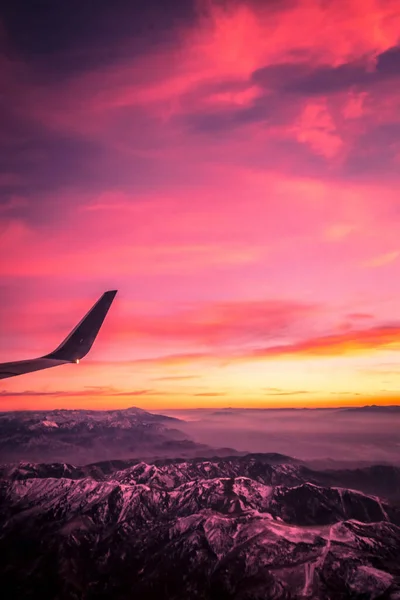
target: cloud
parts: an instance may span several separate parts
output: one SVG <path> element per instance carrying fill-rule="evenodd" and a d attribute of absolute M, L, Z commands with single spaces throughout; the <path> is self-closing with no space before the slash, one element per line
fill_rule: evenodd
<path fill-rule="evenodd" d="M 170 376 L 189 377 L 192 369 L 257 361 L 259 356 L 284 359 L 367 354 L 398 346 L 382 331 L 369 339 L 362 328 L 369 320 L 345 315 L 370 312 L 378 323 L 396 322 L 399 283 L 383 265 L 396 264 L 399 234 L 398 203 L 399 163 L 398 68 L 400 19 L 397 0 L 363 0 L 262 2 L 258 0 L 162 2 L 151 0 L 139 10 L 137 4 L 116 0 L 115 8 L 101 0 L 94 12 L 77 0 L 59 8 L 21 8 L 19 1 L 2 16 L 5 35 L 0 38 L 0 82 L 5 89 L 0 120 L 0 204 L 1 348 L 5 360 L 34 355 L 55 346 L 106 287 L 118 288 L 120 293 L 88 360 L 87 383 L 99 364 L 118 364 L 118 358 L 137 359 L 126 377 L 157 369 L 174 370 Z M 307 381 L 298 381 L 292 389 L 307 389 Z M 251 379 L 253 365 L 240 365 Z M 338 331 L 337 324 L 345 321 L 346 330 Z M 64 27 L 66 12 L 71 28 Z"/>
<path fill-rule="evenodd" d="M 329 159 L 333 158 L 338 155 L 341 150 L 344 142 L 338 134 L 335 124 L 324 100 L 319 102 L 310 102 L 306 105 L 300 118 L 294 128 L 297 138 L 299 142 L 309 144 L 313 150 Z"/>
<path fill-rule="evenodd" d="M 385 376 L 387 375 L 396 377 L 400 376 L 400 368 L 396 370 L 386 369 L 378 369 L 374 370 L 370 369 L 365 369 L 363 370 L 363 374 L 380 377 Z"/>
<path fill-rule="evenodd" d="M 349 91 L 351 92 L 347 95 L 347 99 L 343 107 L 342 112 L 344 119 L 349 120 L 355 119 L 359 119 L 366 115 L 368 109 L 366 106 L 368 99 L 368 92 L 359 92 Z"/>
<path fill-rule="evenodd" d="M 139 340 L 167 344 L 185 344 L 186 348 L 224 347 L 262 340 L 286 337 L 291 331 L 306 328 L 314 316 L 320 312 L 322 308 L 310 303 L 273 299 L 246 301 L 194 302 L 182 307 L 171 306 L 168 310 L 161 310 L 158 302 L 152 312 L 147 305 L 143 311 L 132 309 L 122 298 L 107 320 L 106 327 L 110 338 L 116 343 L 127 342 L 135 346 Z M 46 301 L 39 302 L 28 314 L 24 308 L 24 296 L 21 297 L 21 306 L 16 307 L 15 314 L 23 313 L 18 329 L 14 322 L 10 323 L 10 313 L 4 315 L 4 328 L 16 335 L 31 335 L 36 332 L 49 340 L 42 345 L 50 347 L 67 334 L 96 298 L 79 302 L 63 299 L 51 322 L 46 312 Z M 32 317 L 35 313 L 37 317 L 32 321 Z M 50 307 L 55 305 L 50 301 Z"/>
<path fill-rule="evenodd" d="M 325 234 L 327 239 L 330 241 L 338 241 L 342 240 L 350 235 L 356 229 L 355 225 L 344 223 L 337 223 L 330 225 L 327 229 Z"/>
<path fill-rule="evenodd" d="M 174 376 L 170 375 L 172 376 L 166 376 L 156 377 L 152 378 L 152 381 L 184 381 L 189 380 L 198 379 L 201 377 L 197 375 L 184 375 L 180 376 L 178 375 Z"/>
<path fill-rule="evenodd" d="M 194 396 L 199 397 L 213 397 L 226 396 L 227 394 L 223 392 L 198 392 L 200 393 L 195 393 Z"/>
<path fill-rule="evenodd" d="M 167 315 L 160 316 L 134 315 L 130 316 L 126 315 L 119 327 L 121 335 L 132 337 L 145 337 L 159 339 L 164 337 L 169 340 L 182 340 L 195 344 L 214 346 L 229 343 L 247 342 L 257 338 L 268 338 L 284 335 L 288 329 L 302 324 L 320 309 L 311 304 L 269 299 L 265 300 L 236 302 L 218 302 L 200 305 Z"/>
<path fill-rule="evenodd" d="M 249 358 L 265 358 L 274 356 L 278 357 L 287 355 L 300 356 L 330 356 L 358 354 L 384 349 L 400 349 L 400 326 L 396 325 L 388 325 L 386 326 L 378 326 L 367 329 L 357 330 L 353 330 L 340 334 L 334 334 L 303 340 L 292 344 L 275 346 L 258 349 L 249 354 Z"/>
<path fill-rule="evenodd" d="M 122 397 L 155 395 L 159 395 L 161 393 L 150 390 L 137 390 L 121 391 L 114 388 L 102 387 L 98 386 L 90 389 L 78 390 L 58 390 L 50 391 L 28 390 L 16 391 L 0 390 L 0 397 L 8 398 L 11 397 L 21 397 L 32 398 L 37 397 L 72 398 L 99 397 Z"/>
<path fill-rule="evenodd" d="M 333 334 L 304 339 L 297 342 L 250 349 L 244 351 L 236 350 L 229 354 L 223 351 L 198 354 L 194 353 L 184 354 L 175 354 L 136 360 L 132 363 L 144 364 L 161 367 L 210 362 L 220 366 L 233 365 L 239 362 L 243 362 L 281 358 L 300 358 L 304 359 L 312 357 L 325 358 L 323 357 L 362 355 L 366 353 L 370 354 L 382 350 L 400 350 L 400 325 L 379 325 L 371 328 L 357 330 L 353 329 L 337 334 Z M 280 388 L 267 388 L 270 392 L 280 394 Z"/>
<path fill-rule="evenodd" d="M 373 314 L 358 312 L 360 313 L 354 312 L 356 313 L 349 313 L 347 316 L 348 319 L 353 320 L 359 321 L 370 320 L 375 318 Z"/>
<path fill-rule="evenodd" d="M 365 266 L 374 268 L 384 266 L 393 262 L 398 258 L 400 254 L 399 249 L 394 251 L 385 253 L 374 258 L 366 262 Z"/>
<path fill-rule="evenodd" d="M 304 395 L 316 393 L 316 392 L 311 391 L 307 390 L 302 390 L 286 391 L 281 389 L 273 388 L 266 388 L 266 392 L 268 396 L 291 396 Z"/>
<path fill-rule="evenodd" d="M 336 391 L 334 392 L 330 392 L 331 395 L 339 396 L 344 395 L 356 396 L 360 395 L 359 393 L 355 392 L 340 391 Z"/>
<path fill-rule="evenodd" d="M 318 95 L 326 96 L 332 93 L 355 89 L 363 91 L 369 90 L 373 86 L 378 85 L 389 79 L 400 78 L 399 60 L 400 56 L 400 46 L 395 46 L 380 54 L 371 63 L 371 58 L 343 64 L 336 67 L 326 66 L 319 67 L 302 77 L 300 69 L 294 74 L 293 81 L 285 86 L 286 91 L 304 94 L 305 96 Z"/>
<path fill-rule="evenodd" d="M 182 366 L 194 363 L 202 364 L 200 363 L 214 362 L 216 358 L 214 354 L 210 353 L 196 353 L 183 353 L 169 354 L 145 358 L 135 359 L 126 363 L 122 363 L 128 366 L 137 366 L 135 365 L 150 366 L 167 367 Z"/>

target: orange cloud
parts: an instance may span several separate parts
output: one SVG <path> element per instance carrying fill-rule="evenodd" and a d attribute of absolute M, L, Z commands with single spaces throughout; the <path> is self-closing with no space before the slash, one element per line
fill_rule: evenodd
<path fill-rule="evenodd" d="M 250 362 L 256 360 L 293 357 L 301 358 L 361 355 L 367 353 L 371 353 L 382 350 L 400 350 L 400 326 L 378 326 L 367 329 L 346 331 L 342 333 L 316 337 L 288 344 L 277 345 L 245 351 L 238 350 L 229 354 L 224 351 L 220 352 L 175 354 L 134 361 L 131 364 L 145 364 L 158 367 L 192 364 L 208 361 L 221 365 L 233 364 L 237 362 Z"/>
<path fill-rule="evenodd" d="M 193 394 L 196 397 L 218 397 L 224 396 L 228 395 L 224 392 L 201 392 Z"/>
<path fill-rule="evenodd" d="M 364 266 L 371 267 L 379 267 L 384 266 L 393 262 L 400 256 L 400 250 L 396 250 L 394 251 L 385 253 L 374 258 L 366 262 Z"/>
<path fill-rule="evenodd" d="M 291 344 L 277 346 L 256 350 L 250 354 L 247 358 L 266 358 L 272 356 L 280 357 L 289 355 L 298 356 L 317 356 L 321 357 L 326 356 L 354 355 L 383 349 L 400 350 L 400 326 L 378 326 L 369 329 L 349 331 L 341 334 L 323 336 L 306 340 Z"/>
<path fill-rule="evenodd" d="M 326 231 L 326 239 L 330 241 L 339 241 L 349 236 L 356 228 L 354 225 L 345 223 L 336 223 L 338 224 L 333 224 L 328 227 Z"/>

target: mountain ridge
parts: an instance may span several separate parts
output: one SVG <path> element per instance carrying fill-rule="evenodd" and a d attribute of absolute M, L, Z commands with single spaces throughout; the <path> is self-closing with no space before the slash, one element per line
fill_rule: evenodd
<path fill-rule="evenodd" d="M 137 456 L 145 458 L 154 457 L 181 457 L 233 454 L 238 453 L 232 448 L 214 448 L 206 444 L 196 442 L 178 428 L 180 420 L 172 417 L 151 413 L 135 407 L 127 409 L 102 411 L 84 410 L 18 411 L 0 413 L 0 454 L 3 462 L 17 462 L 21 460 L 30 460 L 34 462 L 45 462 L 51 456 L 54 462 L 74 462 L 80 464 L 105 460 L 124 459 Z"/>
<path fill-rule="evenodd" d="M 0 565 L 0 573 L 6 595 L 29 598 L 39 597 L 43 600 L 73 598 L 122 600 L 132 596 L 162 600 L 195 597 L 205 600 L 217 600 L 273 598 L 283 600 L 302 598 L 331 600 L 359 598 L 398 600 L 400 593 L 400 507 L 378 496 L 335 486 L 329 487 L 307 481 L 312 471 L 297 462 L 276 462 L 277 456 L 250 456 L 211 459 L 160 460 L 152 464 L 140 462 L 127 466 L 118 461 L 107 469 L 96 466 L 99 479 L 82 472 L 80 479 L 46 476 L 46 467 L 54 473 L 54 465 L 20 465 L 28 471 L 19 479 L 10 471 L 0 471 L 0 551 L 5 558 Z M 43 477 L 31 476 L 40 466 Z"/>

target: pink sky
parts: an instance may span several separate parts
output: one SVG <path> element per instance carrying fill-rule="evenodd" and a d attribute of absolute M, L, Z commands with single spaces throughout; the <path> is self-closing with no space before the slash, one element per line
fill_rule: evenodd
<path fill-rule="evenodd" d="M 0 210 L 0 361 L 29 358 L 51 351 L 104 290 L 118 288 L 118 295 L 91 354 L 82 363 L 2 381 L 1 408 L 140 406 L 144 408 L 211 406 L 308 406 L 371 403 L 397 403 L 400 378 L 400 174 L 400 6 L 395 0 L 340 0 L 330 3 L 308 0 L 273 2 L 245 1 L 193 3 L 189 16 L 179 2 L 164 13 L 154 0 L 153 28 L 139 27 L 132 11 L 109 14 L 102 8 L 78 40 L 71 30 L 64 46 L 37 51 L 41 32 L 24 48 L 14 22 L 5 15 L 0 59 L 2 84 L 6 86 L 1 137 Z"/>

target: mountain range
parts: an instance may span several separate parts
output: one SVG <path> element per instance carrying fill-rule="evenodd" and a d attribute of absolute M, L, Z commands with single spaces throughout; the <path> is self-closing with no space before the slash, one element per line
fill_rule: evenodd
<path fill-rule="evenodd" d="M 53 599 L 124 599 L 132 597 L 169 599 L 188 598 L 216 599 L 307 598 L 345 599 L 377 598 L 400 599 L 400 506 L 397 500 L 400 486 L 400 470 L 396 467 L 371 467 L 353 471 L 314 471 L 286 456 L 250 455 L 207 460 L 198 459 L 180 460 L 166 459 L 148 463 L 141 461 L 111 461 L 79 467 L 66 464 L 23 464 L 2 466 L 0 485 L 0 576 L 5 597 Z M 371 493 L 374 487 L 381 494 L 385 489 L 385 498 Z M 348 484 L 352 477 L 353 489 L 338 484 Z"/>
<path fill-rule="evenodd" d="M 121 410 L 110 410 L 104 411 L 82 410 L 21 411 L 0 413 L 0 455 L 2 463 L 25 460 L 42 462 L 48 460 L 63 462 L 69 461 L 79 464 L 104 460 L 132 457 L 187 457 L 234 454 L 235 450 L 231 448 L 213 448 L 208 445 L 194 442 L 188 435 L 179 430 L 180 419 L 151 413 L 135 407 Z"/>
<path fill-rule="evenodd" d="M 323 468 L 280 453 L 240 454 L 228 448 L 216 449 L 186 439 L 179 429 L 180 420 L 133 409 L 122 411 L 63 411 L 8 413 L 0 414 L 0 556 L 0 578 L 3 597 L 31 600 L 125 600 L 132 598 L 171 600 L 194 598 L 201 600 L 321 599 L 326 600 L 400 600 L 400 467 L 386 464 L 349 468 Z M 99 456 L 103 460 L 85 463 L 55 458 L 69 453 L 77 458 Z M 45 456 L 46 460 L 37 461 L 36 456 Z"/>

